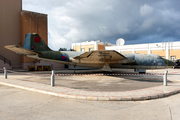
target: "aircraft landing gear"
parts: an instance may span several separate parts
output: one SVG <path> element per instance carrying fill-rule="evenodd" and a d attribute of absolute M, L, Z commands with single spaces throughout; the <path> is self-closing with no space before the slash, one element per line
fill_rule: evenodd
<path fill-rule="evenodd" d="M 75 67 L 74 65 L 74 75 L 76 73 L 75 70 L 76 65 Z"/>
<path fill-rule="evenodd" d="M 108 73 L 112 72 L 111 73 L 113 72 L 111 68 L 110 69 L 109 64 L 105 64 L 102 69 L 104 73 L 105 72 L 110 72 Z"/>
<path fill-rule="evenodd" d="M 103 71 L 104 74 L 112 74 L 112 72 L 107 71 Z"/>

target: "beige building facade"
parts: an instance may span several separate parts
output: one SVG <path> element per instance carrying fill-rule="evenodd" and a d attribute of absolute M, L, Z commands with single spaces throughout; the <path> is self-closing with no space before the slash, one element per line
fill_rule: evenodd
<path fill-rule="evenodd" d="M 71 45 L 71 49 L 76 50 L 74 51 L 88 52 L 94 50 L 104 50 L 105 48 L 105 46 L 110 46 L 113 44 L 105 42 L 102 42 L 99 40 L 96 41 L 85 41 L 81 43 L 72 43 Z"/>

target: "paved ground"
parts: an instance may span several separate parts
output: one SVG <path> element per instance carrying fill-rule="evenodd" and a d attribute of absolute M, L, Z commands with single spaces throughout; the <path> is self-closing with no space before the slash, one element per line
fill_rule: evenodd
<path fill-rule="evenodd" d="M 180 109 L 180 93 L 169 97 L 159 99 L 144 101 L 90 101 L 70 99 L 64 99 L 57 97 L 52 96 L 28 91 L 0 85 L 0 112 L 1 120 L 111 120 L 109 119 L 116 120 L 179 120 L 180 116 L 179 107 Z"/>
<path fill-rule="evenodd" d="M 144 75 L 140 76 L 134 75 L 112 76 L 94 76 L 84 75 L 82 76 L 55 76 L 55 85 L 58 86 L 62 87 L 66 87 L 74 89 L 89 91 L 111 92 L 122 91 L 128 91 L 141 89 L 158 86 L 163 85 L 163 76 L 161 75 Z M 19 73 L 9 73 L 8 76 L 9 79 L 15 79 L 25 81 L 41 83 L 45 84 L 50 85 L 50 75 L 44 75 L 47 74 L 51 74 L 51 72 L 46 72 L 48 71 L 44 72 L 33 72 L 31 73 L 38 74 L 45 74 L 42 76 L 34 76 L 26 75 Z M 81 74 L 88 74 L 86 73 L 94 74 L 98 74 L 102 71 L 96 70 L 77 70 L 76 73 Z M 115 69 L 114 74 L 119 73 L 124 73 L 126 74 L 131 73 L 135 73 L 131 71 L 133 70 L 116 70 Z M 59 70 L 61 71 L 56 71 L 56 74 L 66 73 L 70 74 L 73 73 L 73 70 Z M 168 83 L 174 83 L 178 81 L 169 81 L 172 79 L 169 79 Z M 157 72 L 163 73 L 163 71 L 159 71 Z M 153 71 L 149 71 L 147 72 L 151 72 Z"/>
<path fill-rule="evenodd" d="M 48 84 L 50 84 L 50 77 L 45 76 L 46 72 L 38 72 L 39 75 L 44 74 L 43 76 L 27 75 L 19 75 L 19 73 L 14 74 L 8 74 L 8 79 L 6 80 L 2 78 L 3 76 L 1 73 L 0 78 L 0 84 L 19 88 L 32 91 L 48 94 L 65 98 L 69 98 L 93 100 L 144 100 L 151 99 L 160 98 L 174 94 L 178 93 L 180 92 L 180 88 L 179 75 L 180 71 L 171 69 L 168 73 L 171 73 L 168 78 L 170 81 L 168 82 L 168 86 L 163 86 L 162 83 L 162 76 L 132 76 L 132 75 L 112 77 L 110 76 L 69 76 L 61 77 L 63 76 L 56 77 L 56 87 L 52 87 Z M 130 73 L 133 71 L 118 70 L 118 72 L 123 72 Z M 151 72 L 163 72 L 161 71 L 148 71 Z M 61 72 L 63 71 L 58 71 Z M 36 73 L 35 71 L 34 74 Z"/>

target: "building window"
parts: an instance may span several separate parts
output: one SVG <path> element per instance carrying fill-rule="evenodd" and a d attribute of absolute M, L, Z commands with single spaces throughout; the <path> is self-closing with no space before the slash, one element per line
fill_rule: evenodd
<path fill-rule="evenodd" d="M 175 56 L 171 56 L 171 61 L 174 61 L 175 60 Z"/>
<path fill-rule="evenodd" d="M 89 48 L 89 51 L 92 51 L 93 49 L 94 48 Z"/>
<path fill-rule="evenodd" d="M 84 52 L 85 51 L 84 48 L 81 48 L 81 52 Z"/>

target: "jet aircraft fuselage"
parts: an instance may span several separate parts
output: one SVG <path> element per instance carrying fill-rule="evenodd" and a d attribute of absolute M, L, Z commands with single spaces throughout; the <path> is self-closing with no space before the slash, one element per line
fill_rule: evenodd
<path fill-rule="evenodd" d="M 156 54 L 145 54 L 125 53 L 120 53 L 116 51 L 112 50 L 98 50 L 89 52 L 85 52 L 67 51 L 54 51 L 49 48 L 44 42 L 41 37 L 37 34 L 31 33 L 27 33 L 29 34 L 26 34 L 25 40 L 23 48 L 13 45 L 9 45 L 4 47 L 15 52 L 21 55 L 25 55 L 25 56 L 37 59 L 51 61 L 69 65 L 87 67 L 98 68 L 102 68 L 103 71 L 112 71 L 111 68 L 116 68 L 135 69 L 160 69 L 172 67 L 174 66 L 174 62 L 171 61 L 163 58 Z"/>

